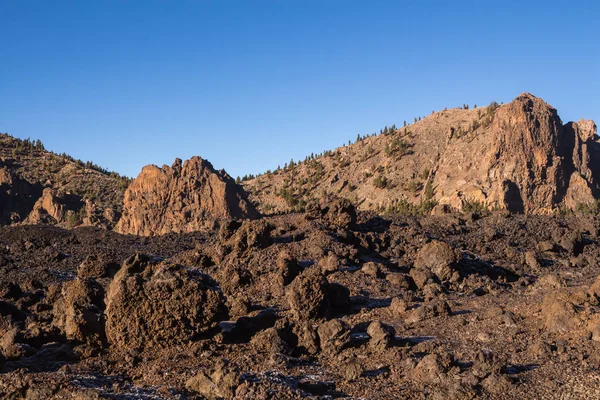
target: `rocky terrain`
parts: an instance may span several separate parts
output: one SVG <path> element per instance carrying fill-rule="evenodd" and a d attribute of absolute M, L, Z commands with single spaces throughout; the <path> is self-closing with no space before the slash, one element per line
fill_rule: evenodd
<path fill-rule="evenodd" d="M 355 143 L 272 172 L 244 182 L 245 187 L 261 211 L 267 213 L 288 212 L 325 199 L 333 195 L 348 198 L 362 210 L 400 212 L 406 214 L 426 214 L 437 204 L 439 212 L 445 208 L 507 208 L 514 212 L 548 214 L 562 208 L 573 209 L 590 206 L 599 195 L 598 172 L 600 147 L 594 122 L 584 120 L 564 124 L 553 107 L 531 94 L 524 93 L 508 104 L 466 109 L 448 109 L 434 113 L 410 125 L 375 136 L 363 137 Z"/>
<path fill-rule="evenodd" d="M 593 121 L 563 124 L 552 106 L 527 93 L 508 104 L 441 111 L 408 126 L 363 138 L 356 143 L 243 182 L 248 194 L 227 174 L 199 157 L 165 166 L 146 166 L 133 182 L 97 167 L 44 151 L 42 145 L 2 136 L 0 259 L 0 398 L 15 399 L 472 399 L 600 399 L 600 218 L 598 214 L 597 135 Z"/>
<path fill-rule="evenodd" d="M 84 163 L 66 155 L 59 155 L 45 150 L 42 142 L 16 139 L 6 134 L 1 134 L 0 142 L 0 224 L 4 225 L 25 223 L 30 224 L 50 224 L 68 227 L 87 225 L 111 228 L 118 222 L 123 205 L 123 194 L 129 182 L 128 178 L 106 171 L 91 163 Z"/>
<path fill-rule="evenodd" d="M 1 398 L 225 399 L 368 398 L 515 398 L 600 398 L 600 271 L 599 220 L 595 218 L 517 215 L 501 211 L 479 214 L 384 219 L 373 214 L 358 212 L 348 203 L 337 202 L 324 209 L 239 222 L 231 219 L 212 231 L 145 237 L 120 234 L 86 226 L 69 231 L 50 226 L 17 226 L 0 228 L 2 271 L 0 279 Z"/>

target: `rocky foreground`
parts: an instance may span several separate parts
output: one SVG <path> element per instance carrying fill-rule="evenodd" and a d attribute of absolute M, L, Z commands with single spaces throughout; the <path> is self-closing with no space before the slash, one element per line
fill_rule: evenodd
<path fill-rule="evenodd" d="M 0 228 L 0 326 L 1 352 L 0 397 L 38 399 L 166 399 L 427 398 L 600 398 L 600 244 L 600 219 L 588 217 L 528 216 L 500 212 L 388 220 L 371 214 L 357 213 L 351 204 L 341 201 L 305 212 L 241 222 L 227 221 L 208 233 L 186 233 L 149 237 L 128 236 L 87 226 L 68 231 L 54 226 L 16 226 Z"/>

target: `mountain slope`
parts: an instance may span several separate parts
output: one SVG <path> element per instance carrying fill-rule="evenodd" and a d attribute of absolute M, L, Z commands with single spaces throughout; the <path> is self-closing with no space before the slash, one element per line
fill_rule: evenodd
<path fill-rule="evenodd" d="M 59 155 L 45 150 L 41 142 L 17 139 L 6 134 L 1 134 L 0 142 L 0 224 L 26 223 L 30 224 L 45 223 L 71 227 L 82 224 L 111 228 L 117 221 L 121 213 L 123 194 L 129 182 L 128 178 L 106 171 L 91 163 L 84 163 L 66 155 Z"/>
<path fill-rule="evenodd" d="M 591 121 L 563 124 L 554 108 L 535 96 L 525 92 L 509 104 L 470 109 L 450 109 L 434 113 L 420 121 L 388 134 L 365 138 L 351 145 L 339 148 L 323 156 L 300 163 L 290 168 L 260 176 L 243 183 L 262 212 L 286 212 L 312 202 L 319 202 L 331 196 L 347 197 L 364 210 L 390 209 L 410 212 L 427 211 L 436 203 L 458 209 L 473 205 L 504 208 L 517 212 L 548 213 L 560 207 L 574 208 L 594 201 L 599 192 L 597 167 L 600 154 L 595 124 Z"/>

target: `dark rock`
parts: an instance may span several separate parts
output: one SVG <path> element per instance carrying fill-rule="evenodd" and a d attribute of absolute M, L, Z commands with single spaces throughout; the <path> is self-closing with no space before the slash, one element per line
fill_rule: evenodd
<path fill-rule="evenodd" d="M 383 323 L 379 321 L 374 321 L 369 325 L 367 329 L 367 333 L 370 337 L 369 346 L 377 350 L 383 350 L 389 347 L 395 336 L 395 331 L 393 327 Z"/>
<path fill-rule="evenodd" d="M 320 346 L 323 352 L 331 354 L 336 354 L 342 351 L 349 342 L 349 331 L 345 324 L 340 319 L 333 319 L 320 325 L 317 331 L 320 341 Z"/>
<path fill-rule="evenodd" d="M 185 343 L 199 335 L 206 334 L 217 327 L 218 322 L 227 318 L 227 311 L 224 298 L 214 281 L 209 276 L 183 266 L 160 261 L 138 254 L 125 262 L 109 286 L 106 297 L 106 335 L 111 344 L 127 348 L 144 348 L 168 344 Z M 170 329 L 161 329 L 167 325 Z"/>
<path fill-rule="evenodd" d="M 224 361 L 219 361 L 215 367 L 208 373 L 200 371 L 194 376 L 188 379 L 185 385 L 188 390 L 195 392 L 210 400 L 225 399 L 231 399 L 235 398 L 236 390 L 240 385 L 242 381 L 241 376 L 237 368 Z"/>
<path fill-rule="evenodd" d="M 460 254 L 456 251 L 448 244 L 440 241 L 432 241 L 421 248 L 418 253 L 414 265 L 416 269 L 428 269 L 442 281 L 450 280 L 452 277 L 456 269 L 456 265 L 460 258 Z"/>
<path fill-rule="evenodd" d="M 95 280 L 87 280 L 77 279 L 63 284 L 61 298 L 54 304 L 54 324 L 64 332 L 67 338 L 81 343 L 98 344 L 102 344 L 105 340 L 103 313 L 104 309 L 104 290 Z"/>
<path fill-rule="evenodd" d="M 278 256 L 277 265 L 278 275 L 280 278 L 282 285 L 289 285 L 300 272 L 300 268 L 297 260 L 291 257 L 287 251 L 281 251 Z"/>
<path fill-rule="evenodd" d="M 411 323 L 419 322 L 425 320 L 443 316 L 447 316 L 451 315 L 451 311 L 449 306 L 447 302 L 443 301 L 431 302 L 433 303 L 424 304 L 417 308 L 411 311 L 409 315 L 406 320 L 406 322 Z"/>

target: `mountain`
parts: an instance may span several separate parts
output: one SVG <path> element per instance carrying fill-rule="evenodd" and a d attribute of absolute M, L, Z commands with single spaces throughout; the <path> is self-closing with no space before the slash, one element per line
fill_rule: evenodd
<path fill-rule="evenodd" d="M 360 210 L 419 215 L 460 210 L 498 208 L 526 214 L 550 214 L 562 209 L 585 209 L 595 205 L 600 193 L 600 145 L 595 122 L 583 120 L 563 124 L 555 108 L 531 94 L 525 92 L 508 104 L 500 105 L 495 102 L 485 107 L 445 109 L 397 129 L 386 129 L 382 134 L 357 138 L 356 142 L 284 167 L 244 181 L 242 189 L 225 171 L 216 171 L 208 161 L 195 157 L 183 163 L 179 158 L 171 167 L 147 166 L 131 184 L 129 179 L 107 171 L 95 165 L 46 151 L 41 143 L 16 139 L 6 134 L 0 136 L 0 224 L 54 224 L 66 227 L 89 225 L 112 229 L 122 233 L 148 236 L 176 232 L 187 232 L 211 228 L 216 220 L 254 218 L 259 215 L 303 210 L 312 205 L 327 205 L 334 198 L 346 198 Z"/>
<path fill-rule="evenodd" d="M 216 220 L 235 218 L 256 218 L 258 214 L 254 207 L 246 198 L 246 194 L 225 171 L 216 171 L 209 162 L 198 157 L 193 157 L 184 163 L 180 159 L 176 159 L 173 165 L 160 168 L 154 165 L 146 166 L 125 192 L 123 216 L 115 228 L 120 233 L 148 236 L 164 234 L 172 232 L 190 232 L 212 227 Z"/>
<path fill-rule="evenodd" d="M 599 194 L 599 144 L 595 122 L 584 120 L 563 124 L 555 108 L 529 93 L 524 93 L 507 105 L 492 104 L 486 107 L 442 110 L 414 123 L 381 135 L 362 138 L 355 143 L 287 167 L 243 182 L 261 212 L 287 212 L 334 196 L 348 198 L 362 210 L 383 210 L 416 213 L 428 212 L 438 203 L 437 210 L 452 208 L 459 210 L 472 207 L 505 208 L 513 212 L 549 213 L 563 207 L 572 209 L 593 203 Z"/>
<path fill-rule="evenodd" d="M 21 140 L 2 133 L 0 141 L 0 225 L 23 223 L 31 224 L 46 223 L 69 227 L 80 225 L 91 225 L 112 228 L 119 218 L 122 208 L 124 191 L 130 180 L 116 173 L 107 171 L 89 162 L 84 163 L 65 154 L 59 155 L 45 150 L 41 141 Z"/>

